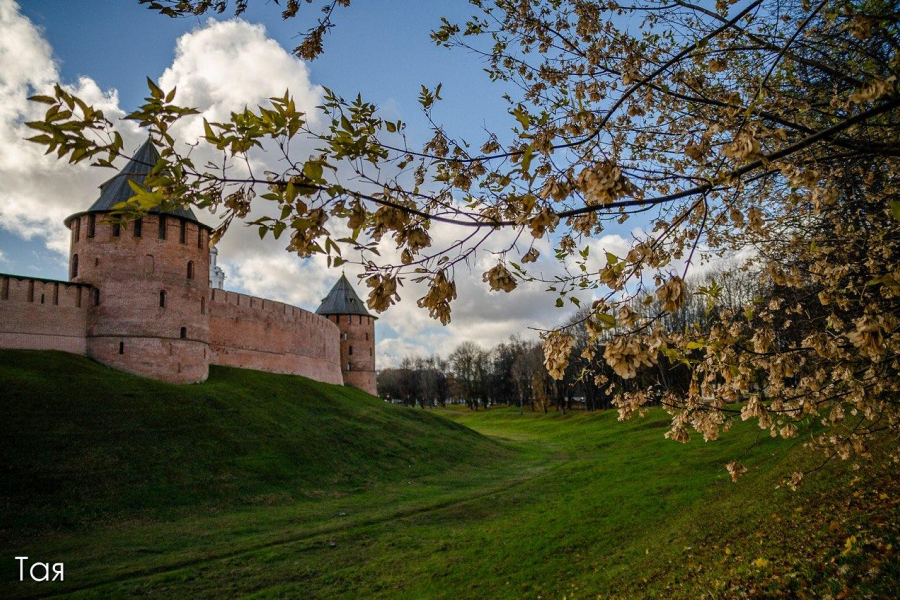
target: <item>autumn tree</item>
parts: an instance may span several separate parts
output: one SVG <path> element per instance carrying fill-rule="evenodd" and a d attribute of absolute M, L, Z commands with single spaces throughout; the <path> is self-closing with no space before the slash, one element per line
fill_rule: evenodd
<path fill-rule="evenodd" d="M 482 277 L 492 291 L 510 293 L 525 282 L 542 284 L 563 303 L 590 294 L 594 298 L 583 321 L 592 342 L 602 342 L 603 362 L 625 381 L 664 355 L 690 368 L 689 392 L 664 399 L 672 415 L 671 439 L 686 441 L 692 431 L 714 440 L 732 419 L 752 419 L 772 435 L 791 437 L 818 419 L 827 427 L 814 441 L 831 457 L 866 456 L 871 434 L 900 429 L 900 318 L 900 199 L 897 176 L 900 123 L 898 9 L 890 0 L 758 0 L 697 5 L 688 1 L 470 0 L 475 14 L 465 23 L 442 22 L 431 35 L 436 44 L 481 55 L 491 78 L 501 83 L 515 124 L 509 131 L 490 131 L 474 146 L 456 137 L 439 122 L 440 88 L 421 88 L 420 104 L 433 128 L 431 140 L 416 149 L 407 145 L 403 122 L 384 120 L 372 103 L 327 92 L 320 108 L 327 126 L 315 128 L 287 94 L 218 123 L 206 123 L 199 145 L 223 157 L 215 164 L 195 165 L 186 140 L 175 139 L 173 125 L 197 112 L 177 104 L 177 90 L 161 90 L 151 81 L 148 101 L 128 117 L 147 129 L 162 149 L 160 162 L 120 213 L 125 220 L 154 208 L 190 204 L 215 210 L 222 218 L 216 237 L 260 203 L 271 205 L 266 215 L 251 221 L 263 235 L 285 236 L 287 250 L 303 257 L 324 253 L 333 265 L 358 262 L 369 290 L 367 305 L 380 313 L 396 303 L 404 280 L 427 286 L 417 304 L 442 323 L 450 321 L 457 273 L 478 253 L 492 252 L 495 261 Z M 122 155 L 122 139 L 101 113 L 59 87 L 33 99 L 49 106 L 32 139 L 63 158 L 107 165 Z M 769 295 L 717 312 L 703 328 L 668 329 L 664 322 L 688 300 L 687 274 L 703 260 L 740 253 Z M 588 242 L 611 226 L 640 220 L 631 248 L 620 257 L 608 252 L 600 268 L 589 263 Z M 545 365 L 553 378 L 564 377 L 575 341 L 567 326 L 544 332 Z M 644 389 L 614 391 L 622 418 L 642 412 L 650 398 Z M 554 249 L 557 273 L 535 269 L 538 239 L 547 239 Z M 230 6 L 224 2 L 152 2 L 156 9 L 205 11 Z M 284 157 L 277 170 L 259 174 L 248 169 L 265 149 Z M 451 242 L 437 246 L 431 232 L 438 226 L 457 231 Z M 311 157 L 291 154 L 303 139 L 319 150 Z M 321 35 L 313 35 L 306 58 L 321 52 Z M 491 246 L 499 232 L 509 230 L 514 241 Z M 392 241 L 396 255 L 377 251 L 381 241 Z M 634 310 L 635 302 L 644 302 L 654 310 Z"/>

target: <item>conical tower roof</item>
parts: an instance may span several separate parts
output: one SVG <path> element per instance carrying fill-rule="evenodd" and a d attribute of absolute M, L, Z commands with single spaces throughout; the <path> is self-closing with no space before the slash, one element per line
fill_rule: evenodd
<path fill-rule="evenodd" d="M 366 316 L 371 316 L 367 311 L 365 305 L 356 293 L 351 284 L 343 273 L 329 293 L 323 300 L 321 306 L 316 310 L 316 314 L 323 315 L 337 315 L 352 314 Z"/>
<path fill-rule="evenodd" d="M 135 195 L 128 183 L 129 179 L 139 184 L 143 184 L 147 176 L 161 157 L 149 137 L 135 153 L 122 170 L 100 186 L 100 195 L 88 210 L 69 217 L 66 222 L 76 216 L 91 213 L 104 213 L 111 212 L 115 206 L 128 200 Z M 164 213 L 190 220 L 202 225 L 189 207 L 179 207 Z M 158 212 L 158 210 L 151 210 L 151 212 Z"/>

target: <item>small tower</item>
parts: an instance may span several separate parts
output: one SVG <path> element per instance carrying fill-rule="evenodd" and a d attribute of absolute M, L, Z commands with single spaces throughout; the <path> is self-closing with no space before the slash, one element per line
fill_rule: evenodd
<path fill-rule="evenodd" d="M 343 274 L 323 301 L 316 314 L 326 317 L 338 325 L 340 332 L 340 346 L 341 368 L 345 385 L 350 385 L 374 395 L 376 394 L 375 354 L 374 317 L 369 314 L 347 278 Z"/>
<path fill-rule="evenodd" d="M 209 362 L 209 227 L 200 223 L 189 208 L 163 213 L 152 213 L 132 222 L 120 223 L 110 217 L 114 207 L 134 195 L 127 181 L 141 184 L 160 157 L 149 138 L 120 172 L 100 186 L 100 196 L 88 210 L 68 217 L 64 222 L 71 231 L 70 281 L 93 284 L 86 345 L 87 355 L 107 365 L 137 374 L 177 383 L 199 382 L 207 379 Z"/>

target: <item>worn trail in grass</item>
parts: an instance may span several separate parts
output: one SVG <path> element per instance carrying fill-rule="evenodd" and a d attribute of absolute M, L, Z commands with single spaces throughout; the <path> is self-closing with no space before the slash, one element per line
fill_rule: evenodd
<path fill-rule="evenodd" d="M 475 413 L 447 410 L 436 415 L 382 404 L 351 391 L 295 378 L 217 369 L 206 385 L 175 388 L 109 372 L 81 359 L 38 353 L 27 357 L 34 364 L 0 370 L 3 383 L 12 382 L 20 395 L 3 410 L 19 413 L 20 432 L 8 431 L 4 460 L 13 460 L 11 478 L 18 486 L 4 514 L 3 543 L 16 553 L 66 562 L 66 583 L 10 587 L 12 597 L 59 594 L 80 598 L 150 595 L 180 598 L 551 598 L 732 596 L 752 588 L 760 595 L 782 587 L 780 566 L 794 570 L 793 583 L 828 586 L 825 575 L 788 543 L 801 535 L 819 554 L 844 550 L 851 528 L 867 521 L 865 504 L 847 509 L 839 527 L 820 530 L 821 513 L 847 496 L 829 472 L 795 495 L 776 485 L 803 458 L 792 441 L 774 440 L 745 425 L 718 442 L 678 444 L 663 439 L 667 416 L 657 410 L 644 419 L 619 424 L 614 413 L 547 415 L 504 409 Z M 44 372 L 58 367 L 60 376 L 76 367 L 89 373 L 65 384 L 70 391 L 87 386 L 83 399 L 60 407 Z M 26 474 L 38 459 L 56 457 L 66 466 L 42 476 L 69 500 L 61 502 L 34 493 L 45 481 L 26 483 Z M 880 580 L 852 584 L 867 591 L 896 582 L 896 562 L 887 555 Z M 773 514 L 799 516 L 790 538 L 779 540 Z M 751 471 L 734 485 L 722 465 L 737 456 Z M 33 507 L 21 501 L 25 492 L 44 499 Z M 12 455 L 29 448 L 33 457 L 16 463 Z M 884 515 L 896 514 L 896 502 L 882 505 Z M 11 569 L 2 569 L 3 581 L 10 581 Z"/>

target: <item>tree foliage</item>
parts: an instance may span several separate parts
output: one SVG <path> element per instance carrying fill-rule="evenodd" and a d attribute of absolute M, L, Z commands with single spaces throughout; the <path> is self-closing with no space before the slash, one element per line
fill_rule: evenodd
<path fill-rule="evenodd" d="M 271 202 L 278 210 L 253 221 L 261 235 L 288 236 L 287 249 L 301 256 L 324 253 L 332 264 L 355 261 L 364 269 L 369 308 L 382 312 L 396 302 L 404 279 L 428 284 L 417 304 L 445 324 L 456 296 L 455 275 L 500 230 L 514 230 L 514 242 L 500 250 L 483 280 L 493 290 L 510 294 L 524 282 L 538 282 L 563 302 L 587 291 L 596 298 L 578 322 L 544 333 L 544 363 L 553 378 L 563 379 L 577 345 L 590 364 L 598 357 L 625 381 L 664 358 L 689 369 L 689 390 L 664 398 L 673 416 L 669 437 L 684 442 L 693 430 L 713 440 L 736 418 L 753 419 L 772 435 L 791 436 L 818 420 L 826 427 L 810 439 L 830 456 L 866 456 L 866 437 L 880 430 L 900 431 L 900 318 L 900 197 L 897 178 L 900 123 L 898 9 L 892 0 L 789 0 L 717 1 L 714 6 L 685 1 L 469 0 L 476 13 L 465 23 L 443 22 L 431 35 L 436 44 L 481 54 L 492 79 L 503 83 L 514 125 L 510 131 L 488 131 L 477 146 L 456 138 L 434 116 L 441 90 L 421 87 L 420 104 L 434 131 L 421 149 L 408 146 L 403 122 L 384 120 L 371 103 L 327 93 L 320 109 L 327 126 L 315 129 L 288 94 L 219 123 L 205 123 L 204 144 L 224 156 L 221 165 L 194 166 L 183 142 L 172 137 L 172 124 L 194 112 L 175 103 L 178 94 L 150 85 L 150 97 L 130 118 L 148 129 L 164 150 L 151 178 L 122 211 L 136 214 L 158 205 L 188 203 L 221 211 L 220 235 L 234 219 L 245 219 L 253 202 Z M 101 114 L 57 86 L 54 95 L 33 98 L 50 106 L 34 140 L 74 162 L 91 159 L 105 165 L 121 152 L 121 140 Z M 672 317 L 688 300 L 687 274 L 706 257 L 739 253 L 747 256 L 745 269 L 758 275 L 761 294 L 734 306 L 720 302 L 721 287 L 716 281 L 697 292 L 717 307 L 702 318 L 672 325 Z M 623 257 L 608 253 L 602 268 L 588 267 L 588 243 L 613 223 L 623 224 L 639 216 L 650 221 Z M 528 270 L 538 257 L 535 239 L 549 239 L 563 274 L 548 276 Z M 650 400 L 648 391 L 621 388 L 613 399 L 623 418 L 640 412 Z M 285 159 L 279 172 L 252 173 L 253 157 L 272 148 Z M 226 2 L 154 2 L 179 14 L 225 8 Z M 430 232 L 437 223 L 457 229 L 453 242 L 437 248 Z M 290 153 L 293 139 L 311 140 L 320 151 L 305 159 Z M 380 256 L 377 246 L 384 239 L 396 243 L 398 260 Z M 583 325 L 586 338 L 576 341 L 576 324 Z M 338 223 L 351 234 L 333 236 Z"/>

